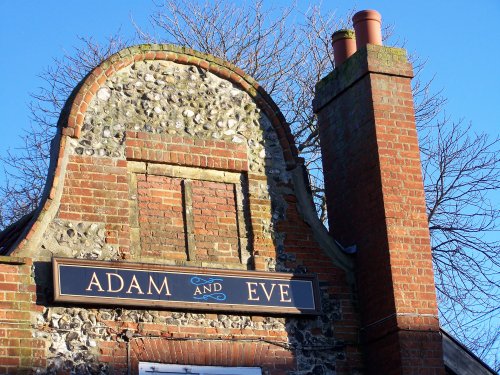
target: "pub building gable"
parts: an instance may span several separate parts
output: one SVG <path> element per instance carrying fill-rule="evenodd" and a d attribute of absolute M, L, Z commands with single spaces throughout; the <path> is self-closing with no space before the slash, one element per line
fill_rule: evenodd
<path fill-rule="evenodd" d="M 53 144 L 52 166 L 45 202 L 13 246 L 9 255 L 24 263 L 12 268 L 33 268 L 24 277 L 29 280 L 32 303 L 26 305 L 23 330 L 33 333 L 26 341 L 31 353 L 19 359 L 18 366 L 61 371 L 127 373 L 138 373 L 139 363 L 148 363 L 260 368 L 263 373 L 307 373 L 313 371 L 334 372 L 336 357 L 345 362 L 345 351 L 357 349 L 334 335 L 335 323 L 354 326 L 355 316 L 349 275 L 353 261 L 338 247 L 317 218 L 308 190 L 302 159 L 298 158 L 291 133 L 278 108 L 257 83 L 237 68 L 211 56 L 171 45 L 142 45 L 121 50 L 94 69 L 74 91 L 61 114 L 59 135 Z M 310 295 L 311 310 L 292 307 L 305 299 L 292 293 L 302 274 L 311 282 L 299 294 Z M 355 331 L 347 327 L 345 331 L 355 342 Z M 213 299 L 223 293 L 229 303 Z M 201 280 L 198 285 L 190 284 L 196 276 Z"/>
<path fill-rule="evenodd" d="M 425 367 L 426 374 L 445 373 L 432 274 L 420 172 L 418 168 L 418 151 L 410 89 L 411 67 L 403 50 L 383 47 L 366 24 L 374 21 L 368 10 L 354 17 L 359 46 L 352 48 L 352 32 L 334 40 L 337 69 L 318 83 L 314 109 L 318 116 L 323 157 L 330 232 L 317 218 L 305 169 L 284 116 L 258 83 L 238 68 L 215 57 L 173 45 L 142 45 L 126 48 L 101 63 L 74 89 L 61 114 L 57 135 L 52 144 L 51 166 L 41 207 L 0 234 L 0 372 L 145 374 L 151 371 L 222 374 L 405 374 Z M 348 254 L 340 244 L 357 246 L 357 254 Z M 403 127 L 404 137 L 383 142 Z M 396 151 L 402 142 L 407 153 Z M 408 192 L 409 200 L 397 192 Z"/>

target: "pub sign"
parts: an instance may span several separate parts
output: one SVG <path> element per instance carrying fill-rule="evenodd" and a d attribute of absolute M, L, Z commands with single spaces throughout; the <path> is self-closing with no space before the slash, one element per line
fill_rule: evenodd
<path fill-rule="evenodd" d="M 54 300 L 62 302 L 75 302 L 108 305 L 132 305 L 150 308 L 154 307 L 182 309 L 274 313 L 299 314 L 318 314 L 320 309 L 318 281 L 314 275 L 298 275 L 282 273 L 165 266 L 156 265 L 97 261 L 63 258 L 53 258 L 54 286 Z"/>

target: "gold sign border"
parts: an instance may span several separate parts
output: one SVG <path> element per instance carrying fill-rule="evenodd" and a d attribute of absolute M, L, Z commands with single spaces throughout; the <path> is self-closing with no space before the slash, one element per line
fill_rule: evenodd
<path fill-rule="evenodd" d="M 286 314 L 317 315 L 321 313 L 319 287 L 316 275 L 310 274 L 297 274 L 274 272 L 250 271 L 192 267 L 171 266 L 143 263 L 139 263 L 104 261 L 76 259 L 72 258 L 52 258 L 54 297 L 55 302 L 91 304 L 122 306 L 133 306 L 143 308 L 171 308 L 177 310 L 185 309 L 192 310 L 236 312 L 252 313 L 257 312 L 272 315 L 273 313 Z M 244 305 L 220 304 L 197 302 L 187 302 L 116 298 L 61 294 L 59 265 L 70 265 L 116 269 L 125 269 L 141 271 L 160 271 L 189 274 L 217 276 L 226 276 L 280 280 L 292 280 L 311 281 L 315 309 L 302 310 L 294 307 L 286 307 L 267 305 Z"/>

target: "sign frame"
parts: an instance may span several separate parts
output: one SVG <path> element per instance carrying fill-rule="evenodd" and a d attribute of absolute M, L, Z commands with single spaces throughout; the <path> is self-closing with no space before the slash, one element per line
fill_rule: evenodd
<path fill-rule="evenodd" d="M 264 315 L 282 314 L 301 315 L 321 315 L 321 304 L 318 280 L 316 274 L 297 274 L 289 273 L 207 268 L 184 266 L 174 266 L 143 263 L 104 261 L 69 258 L 57 258 L 52 259 L 54 302 L 90 304 L 94 305 L 133 306 L 141 308 L 154 308 L 180 310 L 223 311 L 230 313 L 236 312 L 249 313 L 257 312 Z M 282 281 L 286 282 L 297 281 L 304 281 L 310 283 L 312 299 L 314 304 L 314 308 L 302 309 L 294 306 L 252 305 L 209 302 L 177 301 L 169 301 L 154 299 L 115 298 L 86 295 L 62 294 L 60 266 L 102 269 L 113 271 L 120 270 L 142 272 L 164 272 L 169 274 L 202 275 L 213 277 L 220 277 Z"/>

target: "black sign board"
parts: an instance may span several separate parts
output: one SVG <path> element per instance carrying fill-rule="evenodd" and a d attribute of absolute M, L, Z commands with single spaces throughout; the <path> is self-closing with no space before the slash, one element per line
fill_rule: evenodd
<path fill-rule="evenodd" d="M 146 307 L 153 307 L 250 312 L 299 314 L 317 314 L 320 310 L 318 287 L 316 276 L 310 275 L 297 275 L 285 273 L 279 273 L 165 266 L 119 262 L 109 262 L 59 258 L 53 258 L 54 280 L 54 301 L 89 303 L 112 305 L 132 305 Z"/>

